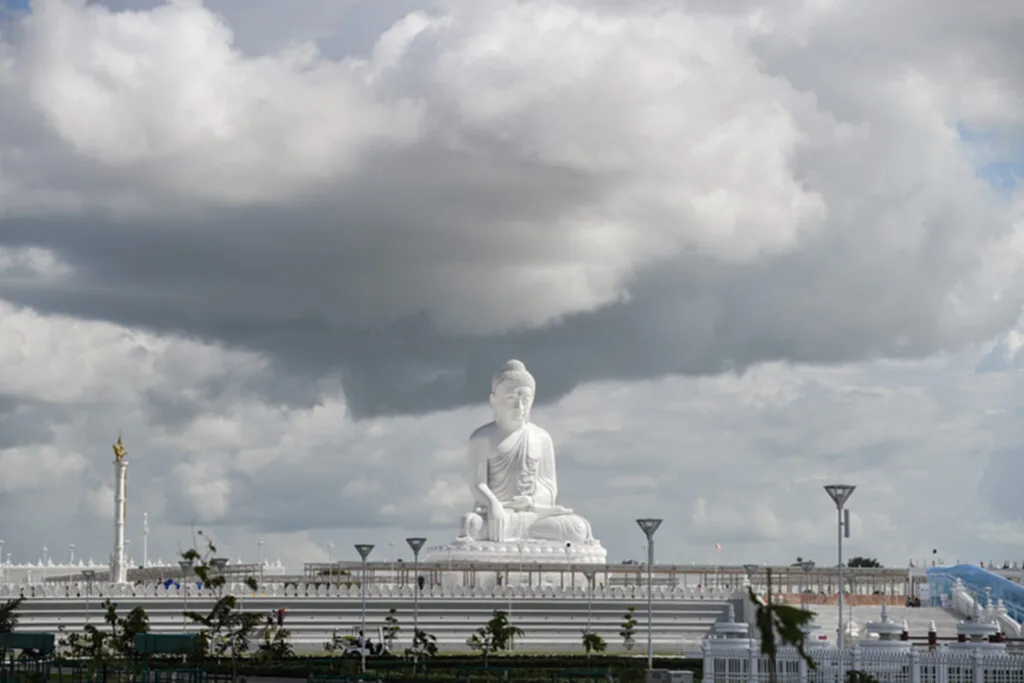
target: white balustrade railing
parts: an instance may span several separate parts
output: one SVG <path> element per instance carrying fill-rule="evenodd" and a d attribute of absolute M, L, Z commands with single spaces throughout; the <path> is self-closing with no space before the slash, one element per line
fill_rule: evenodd
<path fill-rule="evenodd" d="M 1024 683 L 1024 653 L 1009 651 L 1001 648 L 944 646 L 931 650 L 917 648 L 896 650 L 870 647 L 854 647 L 841 650 L 833 648 L 818 648 L 808 651 L 817 668 L 811 669 L 792 648 L 780 648 L 777 659 L 776 676 L 777 683 L 838 683 L 845 679 L 844 672 L 856 670 L 869 674 L 882 683 Z M 767 656 L 762 655 L 756 643 L 750 648 L 740 646 L 736 641 L 712 640 L 704 641 L 703 683 L 765 683 L 769 682 L 770 662 Z"/>
<path fill-rule="evenodd" d="M 166 586 L 154 583 L 126 584 L 42 583 L 28 585 L 0 584 L 0 598 L 23 596 L 27 598 L 41 598 L 84 599 L 88 594 L 91 598 L 140 597 L 182 599 L 186 592 L 190 598 L 217 597 L 220 593 L 213 590 L 199 588 L 196 584 Z M 429 586 L 420 591 L 420 597 L 426 599 L 533 598 L 586 599 L 589 595 L 583 586 L 570 587 L 550 586 L 504 586 L 479 588 L 459 586 Z M 243 584 L 231 585 L 224 588 L 224 594 L 248 597 L 320 598 L 360 598 L 363 590 L 357 585 L 312 583 L 266 583 L 254 591 Z M 728 599 L 733 592 L 726 588 L 682 586 L 653 586 L 652 598 L 656 600 L 706 600 L 719 601 Z M 595 588 L 590 597 L 602 600 L 617 599 L 632 601 L 647 598 L 646 586 L 615 586 Z M 375 585 L 367 585 L 366 594 L 368 598 L 412 598 L 415 590 L 411 585 Z"/>
<path fill-rule="evenodd" d="M 963 617 L 973 618 L 980 613 L 982 617 L 989 621 L 996 621 L 1001 627 L 1004 633 L 1011 637 L 1017 638 L 1021 637 L 1024 627 L 1010 616 L 1002 601 L 983 606 L 976 604 L 976 599 L 959 580 L 952 588 L 950 592 L 950 598 L 946 606 Z"/>

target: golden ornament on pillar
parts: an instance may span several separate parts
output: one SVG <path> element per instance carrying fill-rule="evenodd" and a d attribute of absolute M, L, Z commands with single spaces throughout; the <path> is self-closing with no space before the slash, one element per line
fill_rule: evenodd
<path fill-rule="evenodd" d="M 123 443 L 121 436 L 119 434 L 118 440 L 113 445 L 113 449 L 115 456 L 118 461 L 122 461 L 126 454 L 126 450 Z"/>

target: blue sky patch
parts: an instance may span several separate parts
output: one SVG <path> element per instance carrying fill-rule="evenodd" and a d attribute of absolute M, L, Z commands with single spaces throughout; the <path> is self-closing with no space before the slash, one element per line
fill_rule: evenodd
<path fill-rule="evenodd" d="M 987 181 L 998 192 L 1008 198 L 1024 179 L 1024 127 L 1002 128 L 969 128 L 963 124 L 957 126 L 961 139 L 976 158 L 976 168 L 979 175 Z"/>

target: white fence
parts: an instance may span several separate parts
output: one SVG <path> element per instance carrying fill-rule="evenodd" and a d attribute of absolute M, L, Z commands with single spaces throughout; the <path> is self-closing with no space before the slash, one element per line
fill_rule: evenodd
<path fill-rule="evenodd" d="M 854 647 L 843 650 L 822 648 L 808 651 L 817 668 L 811 669 L 792 648 L 780 648 L 777 660 L 777 683 L 842 683 L 845 671 L 856 670 L 869 674 L 882 683 L 1024 683 L 1024 653 L 1007 651 L 1001 648 L 971 647 L 942 647 L 932 650 L 920 648 L 905 650 Z M 703 683 L 768 683 L 770 667 L 769 659 L 761 654 L 757 645 L 749 649 L 734 646 L 723 646 L 713 640 L 705 642 Z"/>
<path fill-rule="evenodd" d="M 21 586 L 10 584 L 0 586 L 0 599 L 21 596 L 28 598 L 84 598 L 88 594 L 94 599 L 132 597 L 182 599 L 187 591 L 188 599 L 216 597 L 219 593 L 211 589 L 203 590 L 192 585 L 187 588 L 172 585 L 168 587 L 153 582 L 115 585 L 95 583 L 90 586 L 83 582 L 75 583 L 52 583 Z M 455 586 L 431 586 L 418 592 L 421 599 L 497 598 L 502 599 L 587 599 L 588 593 L 584 587 L 533 586 L 505 586 L 478 588 Z M 224 588 L 224 594 L 231 594 L 246 599 L 251 597 L 312 598 L 361 598 L 361 586 L 338 584 L 311 583 L 266 583 L 256 593 L 242 585 L 232 585 Z M 681 586 L 653 586 L 652 595 L 653 600 L 679 601 L 684 600 L 705 600 L 718 601 L 728 599 L 734 591 L 724 588 Z M 590 597 L 596 600 L 620 599 L 626 601 L 646 599 L 646 586 L 610 586 L 595 588 Z M 366 596 L 371 599 L 414 599 L 413 586 L 367 585 Z"/>

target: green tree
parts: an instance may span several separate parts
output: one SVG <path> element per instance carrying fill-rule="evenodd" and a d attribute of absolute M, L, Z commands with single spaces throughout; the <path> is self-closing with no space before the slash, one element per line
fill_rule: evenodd
<path fill-rule="evenodd" d="M 478 650 L 482 653 L 484 666 L 487 666 L 489 653 L 508 650 L 517 636 L 521 636 L 525 634 L 523 630 L 511 624 L 505 611 L 495 610 L 486 625 L 477 629 L 467 642 L 471 647 Z"/>
<path fill-rule="evenodd" d="M 9 633 L 14 631 L 19 621 L 17 611 L 24 601 L 24 597 L 19 597 L 7 601 L 0 606 L 0 633 Z"/>
<path fill-rule="evenodd" d="M 619 635 L 623 638 L 623 645 L 627 652 L 631 652 L 636 645 L 635 636 L 636 627 L 638 622 L 635 616 L 636 606 L 630 606 L 624 616 L 623 621 L 620 627 Z"/>
<path fill-rule="evenodd" d="M 60 645 L 71 657 L 84 660 L 87 671 L 92 675 L 104 670 L 114 662 L 133 662 L 135 652 L 134 643 L 135 635 L 150 632 L 149 618 L 144 608 L 140 606 L 135 607 L 122 617 L 118 613 L 118 605 L 107 599 L 102 603 L 103 615 L 103 628 L 88 623 L 81 633 L 69 633 L 60 640 Z"/>
<path fill-rule="evenodd" d="M 296 656 L 291 642 L 291 634 L 289 630 L 268 620 L 263 632 L 263 640 L 258 647 L 255 659 L 262 661 L 280 661 Z"/>
<path fill-rule="evenodd" d="M 23 596 L 7 601 L 0 606 L 0 633 L 9 633 L 14 631 L 19 621 L 17 612 L 24 600 Z M 7 653 L 5 649 L 0 648 L 0 662 L 5 661 Z"/>
<path fill-rule="evenodd" d="M 86 670 L 95 672 L 107 664 L 109 652 L 105 644 L 109 634 L 105 631 L 98 628 L 93 624 L 87 624 L 81 633 L 65 633 L 64 626 L 60 627 L 60 632 L 65 635 L 59 640 L 59 644 L 64 652 L 71 658 L 85 661 Z"/>
<path fill-rule="evenodd" d="M 395 641 L 397 638 L 401 629 L 397 615 L 397 608 L 391 608 L 385 620 L 385 625 L 383 629 L 383 638 L 389 651 L 393 650 Z"/>
<path fill-rule="evenodd" d="M 251 638 L 261 619 L 260 614 L 240 612 L 237 597 L 223 594 L 228 581 L 223 573 L 214 569 L 213 562 L 216 546 L 201 530 L 196 532 L 205 541 L 206 549 L 202 554 L 194 547 L 181 553 L 182 558 L 191 564 L 192 569 L 201 582 L 204 589 L 210 589 L 220 596 L 207 614 L 192 611 L 186 612 L 183 616 L 201 627 L 199 634 L 202 640 L 204 654 L 230 658 L 233 681 L 237 680 L 237 659 L 249 650 Z M 252 591 L 259 589 L 254 577 L 246 577 L 243 582 Z"/>
<path fill-rule="evenodd" d="M 853 568 L 881 568 L 882 564 L 877 559 L 857 556 L 849 559 L 847 566 Z"/>
<path fill-rule="evenodd" d="M 601 653 L 606 651 L 607 647 L 606 641 L 598 634 L 592 631 L 582 631 L 582 643 L 587 656 L 587 665 L 589 666 L 591 658 L 591 653 L 596 652 Z"/>
<path fill-rule="evenodd" d="M 772 604 L 772 573 L 771 568 L 766 568 L 767 580 L 766 601 L 760 600 L 752 588 L 748 586 L 748 596 L 756 608 L 755 624 L 760 638 L 762 654 L 769 656 L 769 683 L 777 683 L 777 652 L 780 645 L 793 646 L 811 670 L 816 669 L 816 665 L 812 658 L 805 652 L 805 644 L 806 633 L 804 629 L 814 616 L 813 612 L 782 604 Z"/>
<path fill-rule="evenodd" d="M 135 654 L 134 641 L 137 634 L 150 632 L 150 624 L 148 615 L 143 607 L 137 606 L 128 612 L 127 616 L 121 617 L 117 614 L 118 605 L 108 600 L 103 601 L 102 606 L 105 611 L 104 620 L 110 629 L 107 642 L 113 656 L 129 659 Z"/>
<path fill-rule="evenodd" d="M 428 633 L 421 629 L 416 629 L 414 635 L 411 647 L 406 649 L 404 654 L 406 658 L 412 658 L 414 662 L 414 676 L 421 661 L 428 661 L 437 655 L 438 649 L 436 636 Z"/>

